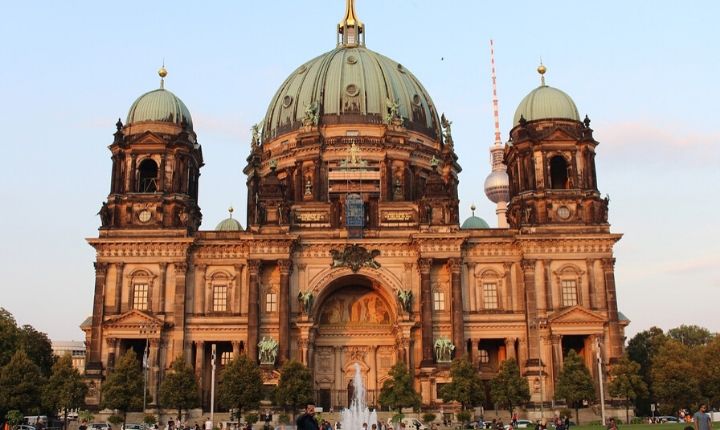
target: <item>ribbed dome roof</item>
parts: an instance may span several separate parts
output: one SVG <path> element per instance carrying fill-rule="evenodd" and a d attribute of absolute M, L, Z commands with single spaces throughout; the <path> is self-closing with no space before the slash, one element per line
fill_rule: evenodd
<path fill-rule="evenodd" d="M 513 125 L 519 124 L 522 115 L 526 121 L 545 119 L 567 119 L 580 121 L 580 117 L 576 105 L 570 96 L 561 90 L 546 85 L 543 85 L 531 91 L 520 103 L 514 115 Z"/>
<path fill-rule="evenodd" d="M 460 229 L 485 229 L 490 228 L 487 222 L 481 218 L 473 215 L 466 219 L 463 223 Z"/>
<path fill-rule="evenodd" d="M 215 230 L 220 231 L 242 231 L 243 229 L 239 221 L 231 217 L 223 220 L 216 226 Z"/>
<path fill-rule="evenodd" d="M 161 88 L 142 94 L 131 106 L 127 116 L 126 125 L 148 121 L 170 122 L 192 129 L 192 119 L 188 109 L 182 100 L 169 91 Z"/>
<path fill-rule="evenodd" d="M 437 112 L 429 95 L 414 75 L 400 64 L 363 46 L 340 46 L 305 63 L 295 70 L 280 87 L 270 103 L 264 122 L 263 140 L 272 139 L 278 135 L 301 127 L 307 107 L 317 102 L 321 125 L 324 115 L 348 116 L 346 120 L 337 120 L 344 123 L 360 122 L 382 123 L 388 112 L 387 99 L 398 103 L 398 114 L 405 119 L 405 126 L 435 138 L 439 122 Z"/>

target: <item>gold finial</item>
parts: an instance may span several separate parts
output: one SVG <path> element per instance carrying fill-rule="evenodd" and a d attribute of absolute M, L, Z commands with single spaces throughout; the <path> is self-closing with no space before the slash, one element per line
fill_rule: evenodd
<path fill-rule="evenodd" d="M 542 62 L 542 59 L 540 59 L 540 64 L 537 69 L 537 71 L 541 76 L 541 85 L 544 86 L 545 86 L 545 81 L 544 74 L 546 73 L 547 69 Z"/>
<path fill-rule="evenodd" d="M 160 69 L 158 69 L 158 74 L 161 78 L 161 88 L 164 88 L 164 79 L 167 75 L 168 74 L 167 70 L 164 65 L 164 60 L 163 63 Z"/>
<path fill-rule="evenodd" d="M 234 209 L 231 205 L 228 209 L 229 215 L 230 213 L 230 218 L 232 218 L 232 215 L 234 211 Z"/>
<path fill-rule="evenodd" d="M 346 0 L 346 8 L 344 16 L 338 25 L 338 36 L 341 37 L 340 43 L 344 46 L 351 46 L 364 45 L 364 24 L 357 18 L 357 14 L 355 11 L 355 0 Z"/>

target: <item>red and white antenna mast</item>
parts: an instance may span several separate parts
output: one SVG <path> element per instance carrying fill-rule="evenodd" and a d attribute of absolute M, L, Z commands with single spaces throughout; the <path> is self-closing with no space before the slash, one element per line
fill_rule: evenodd
<path fill-rule="evenodd" d="M 500 145 L 502 144 L 500 128 L 499 123 L 499 110 L 497 93 L 496 76 L 494 56 L 494 44 L 492 38 L 490 41 L 491 65 L 492 89 L 493 115 L 494 119 L 495 140 L 494 145 Z"/>
<path fill-rule="evenodd" d="M 499 122 L 499 112 L 497 92 L 496 77 L 494 55 L 494 44 L 492 38 L 490 42 L 491 56 L 492 96 L 495 138 L 494 143 L 490 149 L 492 170 L 485 182 L 485 192 L 487 197 L 496 204 L 496 213 L 498 217 L 498 228 L 508 228 L 507 218 L 506 220 L 507 204 L 509 197 L 509 180 L 503 160 L 504 148 L 502 141 Z"/>

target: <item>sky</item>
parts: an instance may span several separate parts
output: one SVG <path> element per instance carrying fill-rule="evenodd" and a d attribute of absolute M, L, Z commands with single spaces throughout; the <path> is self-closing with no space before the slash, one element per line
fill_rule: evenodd
<path fill-rule="evenodd" d="M 453 138 L 463 171 L 460 175 L 461 219 L 469 216 L 471 203 L 477 204 L 476 214 L 496 226 L 495 206 L 483 195 L 482 184 L 490 171 L 489 148 L 493 141 L 489 40 L 494 38 L 501 130 L 506 140 L 516 106 L 525 95 L 540 84 L 536 69 L 541 59 L 547 67 L 547 83 L 570 94 L 595 131 L 599 190 L 611 198 L 609 218 L 613 231 L 625 235 L 615 248 L 618 307 L 632 322 L 625 332 L 629 337 L 654 325 L 666 329 L 693 323 L 720 332 L 720 240 L 718 187 L 720 183 L 719 30 L 720 1 L 623 1 L 583 2 L 570 1 L 392 0 L 357 0 L 357 13 L 366 26 L 366 46 L 401 63 L 422 82 L 439 110 L 453 121 Z M 55 340 L 84 340 L 79 324 L 92 312 L 94 251 L 84 240 L 97 236 L 100 219 L 96 215 L 109 190 L 111 165 L 109 147 L 118 117 L 124 119 L 136 97 L 159 86 L 157 70 L 164 61 L 169 73 L 165 85 L 188 105 L 205 159 L 199 186 L 204 229 L 213 229 L 233 205 L 236 217 L 245 225 L 245 179 L 242 172 L 249 149 L 251 125 L 261 121 L 274 93 L 286 77 L 302 63 L 335 47 L 335 28 L 344 11 L 344 0 L 187 1 L 155 2 L 129 0 L 121 3 L 77 0 L 72 2 L 6 1 L 0 19 L 0 115 L 2 167 L 0 171 L 0 305 L 13 313 L 19 324 L 30 324 Z"/>

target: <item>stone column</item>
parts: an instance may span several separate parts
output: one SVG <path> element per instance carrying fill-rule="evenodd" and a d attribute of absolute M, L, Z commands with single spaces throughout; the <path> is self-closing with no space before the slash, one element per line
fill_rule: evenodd
<path fill-rule="evenodd" d="M 605 286 L 607 309 L 609 323 L 608 325 L 610 341 L 610 353 L 608 358 L 621 357 L 623 342 L 619 321 L 616 297 L 616 291 L 614 271 L 615 258 L 604 258 L 602 262 Z"/>
<path fill-rule="evenodd" d="M 455 352 L 456 356 L 462 356 L 465 350 L 464 327 L 464 316 L 462 290 L 460 277 L 461 263 L 459 258 L 452 258 L 447 261 L 451 271 L 452 306 L 452 330 L 453 342 L 456 348 Z"/>
<path fill-rule="evenodd" d="M 562 335 L 552 334 L 550 340 L 551 338 L 552 352 L 552 358 L 553 380 L 557 380 L 563 365 L 562 340 Z"/>
<path fill-rule="evenodd" d="M 507 337 L 504 341 L 505 344 L 506 354 L 507 359 L 517 359 L 516 354 L 515 348 L 515 344 L 516 338 L 514 337 Z"/>
<path fill-rule="evenodd" d="M 148 364 L 149 368 L 148 373 L 148 388 L 154 404 L 157 404 L 158 400 L 158 392 L 160 380 L 159 373 L 160 369 L 159 362 L 159 353 L 160 339 L 156 338 L 149 339 L 149 351 Z"/>
<path fill-rule="evenodd" d="M 544 306 L 546 310 L 551 310 L 555 308 L 555 304 L 553 300 L 552 278 L 551 267 L 551 260 L 543 260 L 543 271 L 544 277 L 545 295 L 546 301 Z"/>
<path fill-rule="evenodd" d="M 233 314 L 240 315 L 242 314 L 242 283 L 243 277 L 242 277 L 244 265 L 243 263 L 234 265 L 235 270 L 234 285 L 233 289 L 235 293 L 233 303 L 231 303 L 231 307 Z"/>
<path fill-rule="evenodd" d="M 120 262 L 114 264 L 115 270 L 115 280 L 114 303 L 114 314 L 120 314 L 121 312 L 122 287 L 123 281 L 123 273 L 124 263 Z"/>
<path fill-rule="evenodd" d="M 159 263 L 159 270 L 160 270 L 158 282 L 159 290 L 158 312 L 163 314 L 166 313 L 166 283 L 167 263 Z"/>
<path fill-rule="evenodd" d="M 184 354 L 185 340 L 185 300 L 187 263 L 184 261 L 174 263 L 175 271 L 175 285 L 174 306 L 173 357 L 176 358 Z"/>
<path fill-rule="evenodd" d="M 206 302 L 205 298 L 206 290 L 206 285 L 205 278 L 206 274 L 207 266 L 206 264 L 195 264 L 195 290 L 194 313 L 197 315 L 205 315 L 206 311 L 206 307 L 205 306 Z"/>
<path fill-rule="evenodd" d="M 102 325 L 104 313 L 104 298 L 105 286 L 108 264 L 97 262 L 93 264 L 96 272 L 95 277 L 95 282 L 93 308 L 91 333 L 89 357 L 89 362 L 96 363 L 101 362 L 102 340 Z"/>
<path fill-rule="evenodd" d="M 137 192 L 136 185 L 136 160 L 137 154 L 131 154 L 129 162 L 130 166 L 126 175 L 126 185 L 125 189 L 131 192 Z"/>
<path fill-rule="evenodd" d="M 512 263 L 503 263 L 503 277 L 506 297 L 508 298 L 506 310 L 511 311 L 515 311 L 515 304 L 516 290 L 512 282 L 511 275 L 511 271 Z"/>
<path fill-rule="evenodd" d="M 119 338 L 109 337 L 105 339 L 106 341 L 108 349 L 108 354 L 107 367 L 111 372 L 114 368 L 117 358 L 118 360 Z"/>
<path fill-rule="evenodd" d="M 290 343 L 289 334 L 290 295 L 289 293 L 290 283 L 290 274 L 292 270 L 292 264 L 291 260 L 278 260 L 277 264 L 280 271 L 280 280 L 278 304 L 279 320 L 279 363 L 283 363 L 290 359 L 289 352 Z"/>
<path fill-rule="evenodd" d="M 233 351 L 233 359 L 238 358 L 240 354 L 240 341 L 239 341 L 236 340 L 231 342 Z"/>
<path fill-rule="evenodd" d="M 476 263 L 466 263 L 466 274 L 468 297 L 469 305 L 468 307 L 470 312 L 476 312 L 478 309 L 476 300 L 476 296 L 477 282 L 475 276 L 475 271 Z"/>
<path fill-rule="evenodd" d="M 589 296 L 590 302 L 590 307 L 593 311 L 599 309 L 599 298 L 597 292 L 597 287 L 594 276 L 594 268 L 595 260 L 589 257 L 586 261 L 588 285 Z"/>
<path fill-rule="evenodd" d="M 527 309 L 526 313 L 528 329 L 528 337 L 527 341 L 528 355 L 528 359 L 534 358 L 538 358 L 539 354 L 537 346 L 538 333 L 536 325 L 538 317 L 536 295 L 535 270 L 536 260 L 522 260 L 523 277 L 525 289 L 526 303 Z"/>
<path fill-rule="evenodd" d="M 196 351 L 195 368 L 195 373 L 196 377 L 201 398 L 201 404 L 203 404 L 204 384 L 204 379 L 205 351 L 205 341 L 196 341 L 195 344 Z"/>
<path fill-rule="evenodd" d="M 158 190 L 162 192 L 166 191 L 165 188 L 165 182 L 166 158 L 165 154 L 161 154 L 161 158 L 158 175 L 159 176 L 158 181 Z"/>
<path fill-rule="evenodd" d="M 432 296 L 430 276 L 430 272 L 432 264 L 432 259 L 424 258 L 418 260 L 418 266 L 420 270 L 421 284 L 421 298 L 422 350 L 422 356 L 421 367 L 428 367 L 433 365 L 433 333 L 432 310 Z"/>
<path fill-rule="evenodd" d="M 258 360 L 257 352 L 259 321 L 259 299 L 258 295 L 259 285 L 259 273 L 261 269 L 261 260 L 248 260 L 249 275 L 248 298 L 248 313 L 247 336 L 248 340 L 247 345 L 248 356 L 254 361 Z"/>

